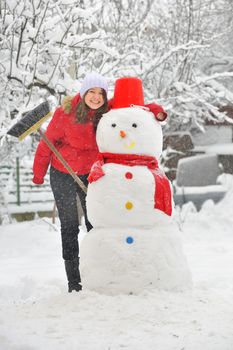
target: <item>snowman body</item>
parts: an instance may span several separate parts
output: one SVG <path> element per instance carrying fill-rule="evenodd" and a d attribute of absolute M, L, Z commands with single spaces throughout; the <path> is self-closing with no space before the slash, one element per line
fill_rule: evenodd
<path fill-rule="evenodd" d="M 144 166 L 130 166 L 110 163 L 108 164 L 104 164 L 102 168 L 105 174 L 103 177 L 89 185 L 87 201 L 88 215 L 89 220 L 95 228 L 100 227 L 136 226 L 150 226 L 156 223 L 156 218 L 154 206 L 154 195 L 155 187 L 154 178 L 151 172 Z"/>
<path fill-rule="evenodd" d="M 87 197 L 87 214 L 93 228 L 83 239 L 80 252 L 81 272 L 83 287 L 108 294 L 129 293 L 138 293 L 147 288 L 155 288 L 179 290 L 191 285 L 190 275 L 180 242 L 178 230 L 171 217 L 156 208 L 156 181 L 149 166 L 132 162 L 129 166 L 128 162 L 113 162 L 109 160 L 96 170 L 97 179 L 89 183 Z M 158 159 L 162 151 L 162 129 L 159 123 L 150 112 L 138 107 L 131 107 L 112 110 L 104 115 L 100 121 L 97 130 L 97 142 L 100 153 L 110 155 L 120 159 L 125 157 L 154 157 Z M 98 178 L 98 172 L 102 173 Z"/>

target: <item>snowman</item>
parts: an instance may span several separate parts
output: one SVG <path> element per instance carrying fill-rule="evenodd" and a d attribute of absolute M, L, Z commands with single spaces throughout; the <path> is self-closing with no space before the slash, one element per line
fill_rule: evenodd
<path fill-rule="evenodd" d="M 112 109 L 102 117 L 98 125 L 96 138 L 99 150 L 99 155 L 90 172 L 87 196 L 87 213 L 93 228 L 84 238 L 81 244 L 80 255 L 80 267 L 83 287 L 95 291 L 108 294 L 137 294 L 146 289 L 180 290 L 191 286 L 191 280 L 187 262 L 183 253 L 176 225 L 171 216 L 172 212 L 172 200 L 170 184 L 165 175 L 159 167 L 158 161 L 162 152 L 163 138 L 161 125 L 152 112 L 145 107 L 141 80 L 133 77 L 117 79 L 115 86 Z"/>

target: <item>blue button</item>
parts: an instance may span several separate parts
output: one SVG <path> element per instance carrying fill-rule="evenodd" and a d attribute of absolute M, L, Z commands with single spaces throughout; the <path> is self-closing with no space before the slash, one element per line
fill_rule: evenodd
<path fill-rule="evenodd" d="M 134 241 L 133 237 L 130 236 L 126 238 L 126 242 L 129 244 L 132 244 Z"/>

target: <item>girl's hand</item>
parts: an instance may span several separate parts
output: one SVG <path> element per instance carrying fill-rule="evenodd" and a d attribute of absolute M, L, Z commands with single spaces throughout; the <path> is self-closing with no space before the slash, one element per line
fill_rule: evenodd
<path fill-rule="evenodd" d="M 43 178 L 39 178 L 35 176 L 34 176 L 32 180 L 34 184 L 35 184 L 39 185 L 44 183 L 44 179 Z"/>

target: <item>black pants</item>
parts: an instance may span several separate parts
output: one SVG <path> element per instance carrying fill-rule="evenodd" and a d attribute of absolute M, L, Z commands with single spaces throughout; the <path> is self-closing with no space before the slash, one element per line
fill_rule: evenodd
<path fill-rule="evenodd" d="M 81 203 L 85 219 L 85 223 L 88 231 L 93 227 L 87 219 L 86 206 L 86 195 L 75 181 L 70 174 L 63 173 L 52 167 L 50 169 L 50 182 L 53 193 L 58 211 L 58 215 L 60 220 L 61 226 L 62 250 L 62 255 L 64 260 L 73 260 L 79 257 L 79 245 L 78 241 L 79 225 L 80 225 L 79 220 L 77 202 L 77 196 L 78 194 Z M 82 182 L 87 186 L 88 182 L 87 180 L 88 174 L 86 175 L 80 175 L 79 177 Z"/>

